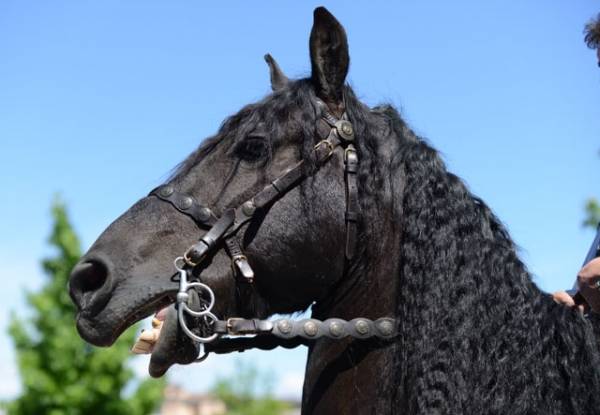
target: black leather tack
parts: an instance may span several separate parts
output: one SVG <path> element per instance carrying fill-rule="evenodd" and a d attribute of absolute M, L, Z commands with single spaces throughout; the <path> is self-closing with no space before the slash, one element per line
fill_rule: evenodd
<path fill-rule="evenodd" d="M 216 222 L 211 228 L 197 243 L 190 247 L 184 256 L 184 258 L 189 265 L 196 266 L 217 244 L 224 236 L 233 223 L 235 218 L 235 211 L 232 209 L 228 209 Z"/>
<path fill-rule="evenodd" d="M 345 168 L 346 196 L 346 210 L 345 214 L 346 228 L 346 237 L 345 254 L 347 259 L 353 259 L 357 237 L 357 223 L 359 215 L 358 187 L 357 183 L 358 159 L 358 155 L 353 144 L 349 144 L 346 149 L 344 158 Z"/>
<path fill-rule="evenodd" d="M 211 225 L 215 223 L 217 219 L 209 208 L 198 203 L 190 196 L 182 193 L 176 192 L 172 185 L 166 185 L 157 188 L 150 192 L 149 196 L 155 196 L 160 199 L 171 204 L 174 207 L 180 212 L 190 217 L 201 227 Z"/>
<path fill-rule="evenodd" d="M 306 177 L 304 161 L 299 161 L 275 179 L 242 205 L 227 209 L 218 219 L 209 208 L 198 203 L 190 196 L 176 191 L 170 184 L 156 189 L 149 194 L 169 203 L 179 211 L 194 219 L 198 225 L 212 225 L 202 238 L 186 251 L 184 258 L 189 266 L 194 267 L 223 244 L 232 260 L 234 268 L 249 281 L 255 276 L 243 253 L 237 237 L 237 232 L 254 217 L 255 211 L 273 203 Z M 231 318 L 227 320 L 214 320 L 213 330 L 218 335 L 240 335 L 257 334 L 253 339 L 244 338 L 239 342 L 226 342 L 233 339 L 220 339 L 216 340 L 217 347 L 206 347 L 207 351 L 222 353 L 254 347 L 272 347 L 279 343 L 293 347 L 323 337 L 338 339 L 348 336 L 359 339 L 374 337 L 389 339 L 397 334 L 397 322 L 390 318 L 382 318 L 375 321 L 360 317 L 350 321 L 334 318 L 324 320 L 308 319 L 297 321 L 285 319 L 272 321 L 255 319 Z M 357 240 L 357 222 L 360 216 L 357 176 L 359 168 L 359 157 L 354 145 L 355 131 L 345 112 L 340 119 L 333 116 L 322 101 L 316 100 L 322 115 L 316 126 L 319 139 L 326 137 L 315 145 L 313 155 L 317 168 L 332 157 L 340 159 L 340 146 L 343 150 L 346 209 L 345 214 L 346 231 L 345 256 L 349 261 L 355 255 Z M 263 340 L 272 337 L 278 338 L 277 342 Z M 217 344 L 226 344 L 222 349 Z"/>
<path fill-rule="evenodd" d="M 208 244 L 201 240 L 188 249 L 185 255 L 185 259 L 191 264 L 197 264 L 202 261 L 202 260 L 208 251 L 210 247 Z"/>

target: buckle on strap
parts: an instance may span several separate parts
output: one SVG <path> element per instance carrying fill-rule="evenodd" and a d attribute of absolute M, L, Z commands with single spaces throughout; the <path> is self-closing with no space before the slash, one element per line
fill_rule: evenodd
<path fill-rule="evenodd" d="M 326 155 L 324 156 L 323 160 L 327 159 L 328 158 L 333 154 L 334 150 L 334 146 L 328 139 L 324 139 L 316 144 L 314 147 L 315 153 L 319 148 L 323 146 L 327 146 L 328 147 L 328 151 Z"/>
<path fill-rule="evenodd" d="M 232 335 L 242 335 L 261 334 L 268 333 L 272 332 L 273 328 L 273 322 L 268 320 L 248 319 L 241 318 L 237 317 L 227 319 L 226 324 L 227 334 Z"/>
<path fill-rule="evenodd" d="M 348 147 L 344 149 L 344 162 L 347 164 L 358 164 L 358 157 L 357 152 L 355 148 L 351 146 Z"/>

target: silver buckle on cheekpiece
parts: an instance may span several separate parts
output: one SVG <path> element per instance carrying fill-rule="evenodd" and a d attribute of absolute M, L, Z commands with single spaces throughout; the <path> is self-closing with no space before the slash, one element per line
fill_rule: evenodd
<path fill-rule="evenodd" d="M 179 325 L 187 336 L 197 343 L 208 343 L 214 341 L 219 336 L 218 332 L 206 337 L 202 337 L 195 334 L 188 328 L 185 318 L 185 313 L 195 317 L 202 317 L 208 326 L 213 325 L 218 319 L 211 311 L 214 306 L 215 300 L 215 296 L 213 291 L 208 285 L 198 282 L 188 282 L 188 271 L 183 266 L 179 266 L 179 263 L 185 261 L 181 256 L 174 261 L 174 265 L 180 275 L 179 288 L 176 299 L 176 305 Z M 201 305 L 201 310 L 197 311 L 192 309 L 188 306 L 189 294 L 189 289 L 197 289 L 199 294 L 203 292 L 209 295 L 209 303 Z"/>

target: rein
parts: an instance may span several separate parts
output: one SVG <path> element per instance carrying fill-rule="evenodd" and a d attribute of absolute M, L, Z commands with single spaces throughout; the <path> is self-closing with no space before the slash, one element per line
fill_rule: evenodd
<path fill-rule="evenodd" d="M 205 345 L 204 354 L 199 360 L 204 360 L 209 352 L 226 353 L 233 351 L 242 351 L 254 347 L 268 349 L 278 346 L 293 347 L 323 337 L 338 339 L 349 336 L 358 339 L 376 338 L 389 339 L 395 336 L 397 330 L 395 319 L 385 317 L 374 320 L 358 318 L 348 321 L 332 317 L 323 321 L 315 319 L 292 320 L 288 319 L 271 320 L 232 318 L 221 320 L 211 312 L 215 302 L 215 296 L 210 286 L 198 281 L 190 282 L 188 278 L 195 267 L 216 251 L 219 244 L 223 242 L 235 273 L 241 276 L 244 283 L 253 284 L 255 275 L 236 237 L 241 227 L 253 219 L 257 212 L 267 207 L 301 182 L 307 175 L 305 171 L 305 160 L 300 160 L 248 200 L 236 207 L 226 209 L 220 217 L 216 216 L 210 208 L 199 203 L 191 196 L 177 192 L 170 183 L 155 189 L 148 194 L 168 203 L 180 212 L 192 218 L 200 228 L 209 228 L 206 233 L 180 257 L 174 260 L 174 265 L 180 276 L 176 304 L 179 325 L 187 336 L 197 343 Z M 346 260 L 351 260 L 355 255 L 357 239 L 357 224 L 359 207 L 357 177 L 359 161 L 354 142 L 354 129 L 345 112 L 339 119 L 332 115 L 321 100 L 316 101 L 322 112 L 321 120 L 324 128 L 329 128 L 327 137 L 314 145 L 313 154 L 317 169 L 324 165 L 331 157 L 337 147 L 344 148 L 344 168 L 346 208 L 345 212 L 346 234 L 344 251 Z M 197 335 L 188 326 L 185 314 L 202 319 L 212 333 L 204 337 Z M 190 307 L 190 290 L 196 290 L 199 298 L 208 298 L 197 311 Z M 220 338 L 224 336 L 242 336 L 257 335 L 253 338 Z"/>

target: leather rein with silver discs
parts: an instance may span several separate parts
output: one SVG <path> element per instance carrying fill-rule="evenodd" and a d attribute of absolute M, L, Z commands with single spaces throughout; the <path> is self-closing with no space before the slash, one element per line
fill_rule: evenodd
<path fill-rule="evenodd" d="M 215 301 L 214 293 L 208 285 L 198 281 L 189 282 L 191 271 L 216 250 L 222 241 L 232 261 L 233 270 L 248 284 L 252 284 L 255 276 L 236 236 L 239 229 L 253 219 L 257 212 L 267 207 L 306 178 L 305 163 L 302 159 L 276 179 L 238 207 L 226 209 L 220 217 L 215 216 L 211 209 L 198 203 L 190 196 L 178 192 L 169 184 L 158 187 L 148 194 L 170 204 L 180 212 L 190 217 L 202 228 L 209 228 L 205 235 L 173 263 L 179 274 L 179 289 L 176 300 L 178 322 L 185 334 L 197 343 L 204 345 L 206 354 L 211 351 L 218 353 L 241 351 L 251 348 L 273 348 L 275 344 L 263 341 L 267 335 L 275 336 L 284 347 L 294 347 L 305 342 L 322 337 L 337 339 L 349 336 L 357 339 L 376 338 L 389 339 L 396 335 L 396 320 L 386 317 L 375 320 L 357 318 L 349 321 L 333 318 L 325 320 L 307 319 L 297 321 L 288 319 L 270 320 L 235 318 L 220 320 L 211 312 Z M 350 261 L 355 253 L 359 204 L 357 183 L 358 157 L 354 142 L 354 130 L 345 113 L 339 119 L 332 115 L 322 101 L 318 100 L 324 124 L 329 130 L 327 137 L 315 145 L 312 153 L 318 170 L 332 155 L 339 145 L 344 149 L 344 166 L 346 190 L 346 204 L 345 221 L 346 225 L 345 258 Z M 195 334 L 187 325 L 186 314 L 202 319 L 213 332 L 205 337 Z M 190 308 L 190 289 L 206 294 L 199 310 Z M 223 336 L 261 335 L 254 338 L 225 338 L 209 346 L 212 342 Z M 224 340 L 223 347 L 218 346 Z"/>

